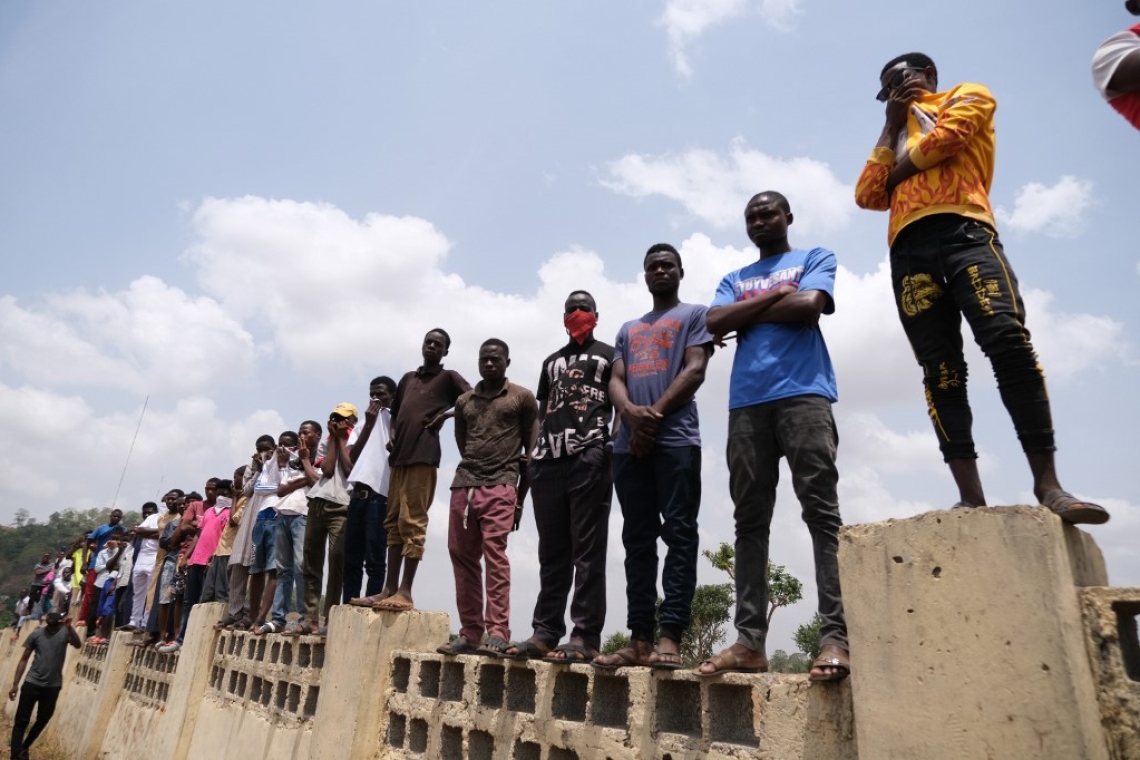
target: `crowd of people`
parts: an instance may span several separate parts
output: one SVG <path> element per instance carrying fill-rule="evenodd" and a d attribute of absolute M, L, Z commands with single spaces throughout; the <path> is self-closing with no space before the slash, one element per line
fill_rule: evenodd
<path fill-rule="evenodd" d="M 445 329 L 431 328 L 422 340 L 422 364 L 396 382 L 385 375 L 372 380 L 363 414 L 351 403 L 336 404 L 324 424 L 307 419 L 294 430 L 258 437 L 249 463 L 206 482 L 202 494 L 172 489 L 129 530 L 121 526 L 121 511 L 58 556 L 44 555 L 21 607 L 24 619 L 49 613 L 46 631 L 59 630 L 70 607 L 93 643 L 105 642 L 112 627 L 142 633 L 132 643 L 172 653 L 182 646 L 192 606 L 213 600 L 227 604 L 215 627 L 267 635 L 325 635 L 332 606 L 343 603 L 396 614 L 410 610 L 441 458 L 441 426 L 452 417 L 460 461 L 449 485 L 448 542 L 460 623 L 459 636 L 438 646 L 442 654 L 591 663 L 602 670 L 624 667 L 681 668 L 680 642 L 691 621 L 698 551 L 702 440 L 695 398 L 716 347 L 736 339 L 729 393 L 727 457 L 736 536 L 736 641 L 696 667 L 699 675 L 766 671 L 769 541 L 781 457 L 786 459 L 814 549 L 821 650 L 808 676 L 814 681 L 841 681 L 851 670 L 837 556 L 839 528 L 835 375 L 818 322 L 835 311 L 836 254 L 824 247 L 792 247 L 787 236 L 794 212 L 781 192 L 765 191 L 751 198 L 743 211 L 745 231 L 759 252 L 757 261 L 724 277 L 710 306 L 682 302 L 683 258 L 669 243 L 650 246 L 642 261 L 651 309 L 623 324 L 612 346 L 595 337 L 599 307 L 591 293 L 574 289 L 565 300 L 562 318 L 569 340 L 544 359 L 535 392 L 507 380 L 511 349 L 496 337 L 479 345 L 477 385 L 442 365 L 453 346 Z M 856 186 L 857 205 L 889 212 L 890 261 L 899 318 L 921 368 L 930 418 L 964 510 L 987 504 L 976 465 L 961 326 L 963 316 L 990 361 L 1028 461 L 1038 502 L 1070 523 L 1104 523 L 1107 511 L 1064 490 L 1056 473 L 1054 435 L 1043 373 L 1030 341 L 1016 278 L 1002 248 L 988 195 L 995 161 L 992 93 L 977 83 L 939 91 L 936 64 L 923 53 L 905 53 L 880 71 L 878 100 L 886 104 L 886 121 Z M 529 637 L 511 640 L 508 535 L 519 528 L 529 493 L 537 526 L 540 586 Z M 606 614 L 606 563 L 611 496 L 615 489 L 621 506 L 629 645 L 611 654 L 599 653 Z"/>

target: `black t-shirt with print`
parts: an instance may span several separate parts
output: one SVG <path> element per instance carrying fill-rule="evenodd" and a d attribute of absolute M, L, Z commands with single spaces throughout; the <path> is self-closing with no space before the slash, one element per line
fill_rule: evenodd
<path fill-rule="evenodd" d="M 541 427 L 535 460 L 555 459 L 575 455 L 591 446 L 604 444 L 608 439 L 613 409 L 608 390 L 612 368 L 614 349 L 611 345 L 592 339 L 583 345 L 571 341 L 544 361 L 536 397 L 545 415 Z"/>

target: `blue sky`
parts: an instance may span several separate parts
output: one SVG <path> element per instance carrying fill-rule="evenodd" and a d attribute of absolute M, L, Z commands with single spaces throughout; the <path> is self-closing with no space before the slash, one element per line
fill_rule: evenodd
<path fill-rule="evenodd" d="M 568 291 L 585 286 L 598 296 L 602 337 L 649 307 L 638 265 L 650 243 L 672 241 L 686 256 L 682 297 L 708 303 L 721 275 L 753 259 L 741 222 L 744 199 L 760 189 L 783 189 L 794 206 L 793 245 L 831 247 L 840 259 L 836 311 L 823 326 L 838 370 L 842 510 L 848 523 L 903 517 L 956 501 L 928 425 L 917 370 L 894 316 L 885 264 L 885 216 L 854 208 L 852 186 L 882 125 L 882 106 L 873 99 L 880 65 L 897 53 L 923 49 L 938 63 L 942 84 L 981 81 L 997 96 L 998 163 L 992 195 L 1006 249 L 1023 285 L 1031 329 L 1051 386 L 1063 482 L 1113 509 L 1113 522 L 1092 531 L 1106 554 L 1113 584 L 1140 585 L 1139 488 L 1126 472 L 1137 410 L 1127 383 L 1136 366 L 1138 258 L 1131 232 L 1139 136 L 1094 92 L 1088 64 L 1098 42 L 1132 22 L 1119 3 L 1018 2 L 899 5 L 876 1 L 834 8 L 817 0 L 640 0 L 624 3 L 418 3 L 72 4 L 15 0 L 0 11 L 0 416 L 12 440 L 0 464 L 0 522 L 22 507 L 43 518 L 59 508 L 109 505 L 145 398 L 151 399 L 118 503 L 133 508 L 170 486 L 192 488 L 247 461 L 256 435 L 324 417 L 339 400 L 363 403 L 369 378 L 414 369 L 423 332 L 441 324 L 456 338 L 447 364 L 475 380 L 477 345 L 493 335 L 512 345 L 512 380 L 534 387 L 541 358 L 564 341 L 559 307 Z M 1028 472 L 984 360 L 974 350 L 972 386 L 985 485 L 992 504 L 1031 501 Z M 733 537 L 723 452 L 730 351 L 719 352 L 699 398 L 706 444 L 702 547 Z M 419 606 L 454 611 L 441 485 L 432 525 Z M 781 491 L 772 555 L 811 585 L 810 545 L 790 489 Z M 535 534 L 530 518 L 512 540 L 514 633 L 526 636 L 535 592 Z M 624 580 L 615 500 L 607 633 L 624 623 Z M 812 613 L 803 603 L 776 616 L 772 648 L 790 647 L 790 631 Z M 440 471 L 445 486 L 457 459 L 452 447 Z M 721 581 L 706 565 L 701 581 Z"/>

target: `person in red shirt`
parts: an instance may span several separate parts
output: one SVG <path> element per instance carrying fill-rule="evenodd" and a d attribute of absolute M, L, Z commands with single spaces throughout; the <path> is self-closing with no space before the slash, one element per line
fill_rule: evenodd
<path fill-rule="evenodd" d="M 1112 36 L 1099 47 L 1093 57 L 1092 70 L 1095 86 L 1108 103 L 1131 123 L 1135 128 L 1140 129 L 1140 23 Z M 1126 9 L 1135 16 L 1140 16 L 1140 0 L 1126 0 Z"/>

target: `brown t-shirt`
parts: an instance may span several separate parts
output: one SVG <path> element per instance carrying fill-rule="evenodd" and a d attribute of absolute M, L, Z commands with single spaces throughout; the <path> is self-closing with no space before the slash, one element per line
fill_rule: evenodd
<path fill-rule="evenodd" d="M 455 422 L 457 441 L 462 434 L 466 436 L 465 453 L 456 471 L 452 488 L 500 485 L 517 485 L 519 477 L 519 458 L 529 438 L 538 414 L 537 401 L 529 390 L 508 381 L 498 393 L 491 395 L 485 391 L 482 381 L 474 389 L 463 394 L 456 403 Z"/>
<path fill-rule="evenodd" d="M 441 452 L 438 432 L 425 428 L 425 423 L 440 412 L 450 409 L 461 395 L 472 388 L 458 372 L 443 369 L 442 365 L 429 370 L 421 367 L 415 371 L 406 373 L 399 383 L 391 408 L 393 450 L 390 459 L 391 466 L 403 466 L 415 464 L 428 464 L 439 467 Z"/>

